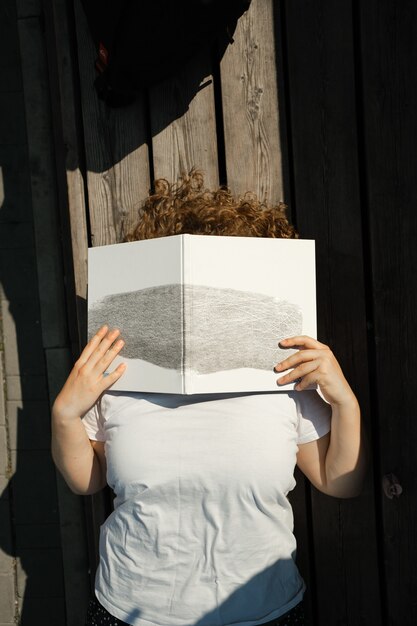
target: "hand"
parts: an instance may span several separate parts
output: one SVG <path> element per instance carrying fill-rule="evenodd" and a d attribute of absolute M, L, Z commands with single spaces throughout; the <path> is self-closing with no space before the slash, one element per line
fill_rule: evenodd
<path fill-rule="evenodd" d="M 107 326 L 102 326 L 85 347 L 53 405 L 53 413 L 58 417 L 65 420 L 78 418 L 84 415 L 94 404 L 103 392 L 121 377 L 126 368 L 126 364 L 121 364 L 112 372 L 104 377 L 105 372 L 124 345 L 124 340 L 115 341 L 121 332 L 116 329 L 109 331 Z"/>
<path fill-rule="evenodd" d="M 328 346 L 308 336 L 297 336 L 282 340 L 279 345 L 284 348 L 299 348 L 297 352 L 275 366 L 274 371 L 281 372 L 293 367 L 293 371 L 277 379 L 277 384 L 287 384 L 301 378 L 300 382 L 295 386 L 296 391 L 300 391 L 313 384 L 318 384 L 325 400 L 332 405 L 342 405 L 356 400 L 354 394 L 345 378 L 338 362 Z"/>

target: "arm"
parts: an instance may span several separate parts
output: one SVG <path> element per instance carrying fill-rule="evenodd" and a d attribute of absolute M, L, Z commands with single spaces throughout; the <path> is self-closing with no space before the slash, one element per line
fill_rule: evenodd
<path fill-rule="evenodd" d="M 125 369 L 125 364 L 119 365 L 117 369 L 104 378 L 104 373 L 124 345 L 122 340 L 115 341 L 119 334 L 118 330 L 109 331 L 104 325 L 86 346 L 54 403 L 52 410 L 52 437 L 51 446 L 53 460 L 70 488 L 75 494 L 88 495 L 98 492 L 106 484 L 103 446 L 98 442 L 90 442 L 81 420 L 82 416 L 91 408 L 103 392 L 121 376 Z"/>
<path fill-rule="evenodd" d="M 278 384 L 284 384 L 303 378 L 294 389 L 301 391 L 314 383 L 318 384 L 325 400 L 331 405 L 332 411 L 331 432 L 315 441 L 299 445 L 297 464 L 314 486 L 327 495 L 342 498 L 354 497 L 360 493 L 366 468 L 366 455 L 361 423 L 360 407 L 356 398 L 331 350 L 325 345 L 309 337 L 301 336 L 282 340 L 281 345 L 288 348 L 299 347 L 299 351 L 276 366 L 274 371 L 281 372 L 289 368 L 294 368 L 292 372 L 278 379 Z"/>

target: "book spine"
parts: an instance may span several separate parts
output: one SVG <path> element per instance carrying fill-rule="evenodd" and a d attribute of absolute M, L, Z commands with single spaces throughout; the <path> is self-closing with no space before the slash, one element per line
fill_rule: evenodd
<path fill-rule="evenodd" d="M 183 359 L 182 363 L 183 375 L 183 394 L 188 394 L 192 393 L 192 374 L 190 368 L 190 357 L 191 353 L 190 349 L 191 333 L 191 312 L 190 289 L 190 278 L 191 266 L 190 259 L 191 241 L 189 235 L 183 235 L 182 255 L 182 345 L 183 346 L 182 353 Z"/>
<path fill-rule="evenodd" d="M 185 389 L 186 385 L 185 380 L 185 352 L 186 348 L 185 343 L 185 310 L 184 295 L 185 297 L 184 288 L 184 254 L 185 242 L 184 235 L 181 235 L 180 242 L 181 266 L 180 281 L 180 295 L 181 301 L 180 303 L 181 319 L 180 329 L 181 335 L 180 339 L 181 343 L 181 393 L 185 395 Z"/>

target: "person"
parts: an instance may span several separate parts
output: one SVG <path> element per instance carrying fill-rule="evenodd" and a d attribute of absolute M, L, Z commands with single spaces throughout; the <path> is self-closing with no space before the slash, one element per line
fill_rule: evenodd
<path fill-rule="evenodd" d="M 331 497 L 346 498 L 359 495 L 366 465 L 359 404 L 329 346 L 307 336 L 288 337 L 279 344 L 297 350 L 274 367 L 278 386 L 299 379 L 294 391 L 183 396 L 169 394 L 112 392 L 110 387 L 125 371 L 125 364 L 104 375 L 125 344 L 118 330 L 102 326 L 87 343 L 52 407 L 52 456 L 72 492 L 84 495 L 95 494 L 108 483 L 115 493 L 114 509 L 100 529 L 100 560 L 96 575 L 95 594 L 89 604 L 86 625 L 229 626 L 250 626 L 260 624 L 289 626 L 305 624 L 302 599 L 306 587 L 294 562 L 296 551 L 292 511 L 287 495 L 295 486 L 294 471 L 296 463 L 315 488 Z M 236 199 L 227 188 L 206 191 L 201 173 L 194 170 L 173 185 L 164 180 L 156 181 L 155 192 L 146 201 L 139 224 L 126 239 L 130 241 L 182 233 L 293 238 L 298 235 L 285 216 L 286 205 L 266 206 L 252 193 Z M 316 383 L 319 391 L 306 389 Z"/>

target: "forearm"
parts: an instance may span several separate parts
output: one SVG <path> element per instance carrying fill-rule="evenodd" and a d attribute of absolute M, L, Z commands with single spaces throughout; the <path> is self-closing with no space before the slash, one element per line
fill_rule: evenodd
<path fill-rule="evenodd" d="M 366 467 L 366 454 L 361 422 L 360 408 L 356 399 L 352 393 L 352 398 L 342 405 L 332 405 L 332 424 L 330 441 L 325 460 L 326 482 L 326 492 L 330 495 L 341 498 L 353 497 L 360 494 Z"/>
<path fill-rule="evenodd" d="M 87 495 L 98 492 L 103 486 L 101 471 L 99 460 L 91 445 L 85 429 L 80 418 L 65 419 L 53 410 L 51 427 L 52 433 L 51 447 L 53 460 L 65 480 L 72 491 L 80 495 Z"/>

